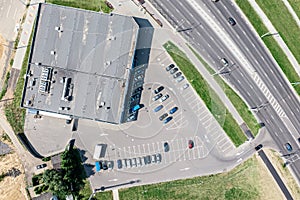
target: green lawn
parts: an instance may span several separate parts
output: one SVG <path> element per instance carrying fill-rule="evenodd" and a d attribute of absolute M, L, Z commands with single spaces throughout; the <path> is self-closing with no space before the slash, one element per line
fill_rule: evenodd
<path fill-rule="evenodd" d="M 87 179 L 83 182 L 85 182 L 84 188 L 81 189 L 79 193 L 80 196 L 79 199 L 83 199 L 85 200 L 89 199 L 89 198 L 92 193 L 92 191 L 90 187 L 89 181 Z M 93 198 L 93 200 L 113 200 L 112 192 L 111 191 L 107 191 L 105 192 L 100 192 L 96 193 L 96 194 Z"/>
<path fill-rule="evenodd" d="M 281 0 L 256 0 L 256 1 L 270 20 L 285 42 L 296 58 L 299 64 L 300 62 L 300 46 L 297 44 L 300 40 L 300 33 L 299 28 L 296 22 L 284 4 Z"/>
<path fill-rule="evenodd" d="M 290 82 L 299 82 L 300 78 L 285 54 L 272 36 L 268 36 L 263 38 L 265 45 L 267 46 L 271 53 Z M 263 34 L 268 32 L 267 28 L 265 27 L 260 18 L 248 2 L 244 0 L 235 0 L 239 6 L 243 11 L 256 30 L 259 35 L 263 35 Z M 292 31 L 295 31 L 294 23 L 287 21 L 286 28 L 282 27 L 279 29 L 273 24 L 279 32 L 282 37 L 285 39 L 292 40 L 288 43 L 294 43 L 293 47 L 293 51 L 289 45 L 290 49 L 293 53 L 296 58 L 295 51 L 300 53 L 300 47 L 296 47 L 298 42 L 300 38 L 297 40 L 292 39 L 299 36 L 290 36 L 286 37 L 285 34 L 289 33 L 293 33 L 288 35 L 293 35 L 294 33 Z M 271 1 L 263 1 L 266 3 L 271 3 L 272 7 L 278 7 L 275 5 L 281 5 L 283 2 L 276 0 L 276 4 L 270 2 L 274 2 L 274 0 Z M 300 95 L 300 86 L 294 86 L 296 92 Z M 291 30 L 287 31 L 281 32 L 281 29 L 287 29 L 291 26 Z M 279 19 L 282 13 L 278 12 L 280 14 L 275 14 Z M 287 15 L 281 16 L 288 21 Z M 298 58 L 300 58 L 300 54 L 296 53 Z M 277 13 L 276 11 L 272 8 L 272 12 Z M 300 35 L 299 30 L 296 35 Z M 265 7 L 269 4 L 264 4 Z M 271 22 L 273 23 L 274 18 Z"/>
<path fill-rule="evenodd" d="M 46 0 L 47 3 L 50 3 L 59 5 L 72 7 L 79 8 L 87 10 L 97 11 L 97 12 L 101 10 L 101 11 L 105 13 L 109 13 L 114 9 L 111 9 L 106 5 L 105 0 Z"/>
<path fill-rule="evenodd" d="M 201 177 L 196 177 L 191 179 L 187 179 L 142 186 L 134 187 L 126 189 L 121 189 L 119 192 L 119 196 L 121 200 L 133 200 L 131 199 L 146 200 L 171 199 L 174 200 L 192 200 L 196 199 L 207 200 L 248 200 L 261 199 L 263 191 L 258 180 L 264 178 L 259 175 L 260 171 L 258 160 L 252 157 L 248 160 L 228 173 L 224 173 L 220 174 Z"/>
<path fill-rule="evenodd" d="M 16 87 L 14 93 L 14 98 L 12 102 L 6 105 L 5 106 L 5 114 L 7 119 L 15 133 L 23 133 L 24 131 L 24 126 L 26 110 L 20 107 L 22 95 L 24 84 L 24 77 L 26 73 L 28 62 L 31 45 L 32 38 L 32 34 L 31 34 L 26 51 L 19 76 Z"/>
<path fill-rule="evenodd" d="M 245 103 L 227 83 L 219 76 L 214 76 L 214 78 L 219 85 L 223 90 L 236 109 L 237 111 L 248 126 L 252 133 L 256 136 L 258 133 L 260 127 L 255 118 Z M 203 64 L 210 74 L 214 74 L 215 72 L 203 59 L 202 57 L 189 46 L 189 47 L 202 64 Z"/>
<path fill-rule="evenodd" d="M 193 65 L 184 53 L 176 46 L 171 42 L 167 42 L 164 47 L 190 83 L 204 102 L 217 121 L 227 134 L 235 145 L 238 146 L 245 142 L 246 137 L 241 129 L 230 113 L 226 108 L 223 103 L 215 92 L 208 84 L 199 72 Z"/>
<path fill-rule="evenodd" d="M 300 17 L 300 1 L 298 0 L 288 0 L 288 1 L 297 15 L 298 17 L 299 19 Z"/>
<path fill-rule="evenodd" d="M 0 93 L 0 100 L 2 100 L 2 99 L 5 95 L 7 91 L 8 87 L 8 82 L 10 77 L 10 73 L 9 71 L 6 75 L 6 76 L 3 87 Z"/>

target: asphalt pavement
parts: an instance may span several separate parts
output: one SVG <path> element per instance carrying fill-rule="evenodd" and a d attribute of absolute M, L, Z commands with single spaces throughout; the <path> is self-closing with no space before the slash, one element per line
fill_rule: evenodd
<path fill-rule="evenodd" d="M 287 81 L 283 76 L 276 63 L 257 36 L 245 21 L 236 8 L 230 1 L 220 1 L 216 3 L 209 1 L 197 1 L 199 5 L 207 8 L 215 17 L 218 22 L 239 48 L 255 71 L 250 74 L 249 69 L 245 69 L 244 65 L 236 55 L 232 54 L 231 50 L 211 27 L 205 18 L 191 6 L 190 1 L 186 2 L 180 1 L 163 1 L 150 0 L 153 4 L 166 18 L 174 27 L 181 28 L 180 34 L 184 36 L 198 52 L 202 52 L 202 56 L 217 70 L 220 69 L 220 58 L 225 57 L 230 63 L 229 73 L 223 76 L 239 93 L 247 103 L 250 108 L 254 108 L 256 115 L 261 122 L 265 123 L 266 128 L 273 138 L 278 147 L 279 151 L 284 154 L 288 152 L 283 145 L 288 142 L 294 147 L 294 151 L 298 151 L 299 147 L 295 140 L 298 134 L 292 134 L 288 128 L 283 122 L 282 117 L 287 117 L 299 133 L 300 123 L 299 103 L 298 98 Z M 291 167 L 294 171 L 299 181 L 299 173 L 300 164 L 298 159 L 291 164 Z M 227 19 L 231 15 L 238 23 L 233 27 L 228 24 Z M 265 90 L 260 89 L 263 84 Z M 256 84 L 259 79 L 261 84 Z M 283 116 L 278 116 L 280 112 Z"/>

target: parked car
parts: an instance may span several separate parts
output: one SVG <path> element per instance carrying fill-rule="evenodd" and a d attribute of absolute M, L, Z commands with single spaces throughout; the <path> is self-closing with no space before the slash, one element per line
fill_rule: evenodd
<path fill-rule="evenodd" d="M 37 164 L 36 169 L 41 169 L 46 167 L 48 165 L 45 163 L 39 165 L 38 166 Z"/>
<path fill-rule="evenodd" d="M 166 124 L 170 121 L 171 121 L 173 117 L 172 116 L 168 117 L 167 119 L 165 119 L 163 123 Z"/>
<path fill-rule="evenodd" d="M 165 87 L 161 86 L 159 87 L 153 91 L 155 92 L 153 93 L 157 94 L 161 92 L 164 88 Z"/>
<path fill-rule="evenodd" d="M 134 94 L 140 94 L 143 89 L 142 87 L 139 87 L 135 89 L 133 93 Z"/>
<path fill-rule="evenodd" d="M 154 96 L 152 100 L 155 101 L 162 97 L 163 95 L 160 93 L 158 94 L 155 96 Z"/>
<path fill-rule="evenodd" d="M 123 167 L 126 168 L 127 168 L 127 164 L 126 159 L 123 159 L 122 162 Z"/>
<path fill-rule="evenodd" d="M 126 164 L 128 168 L 131 168 L 132 166 L 132 160 L 130 159 L 126 159 Z"/>
<path fill-rule="evenodd" d="M 159 117 L 160 122 L 161 121 L 165 119 L 168 115 L 169 114 L 165 113 Z"/>
<path fill-rule="evenodd" d="M 185 86 L 184 84 L 182 88 L 183 90 L 188 88 L 189 86 L 189 84 L 185 84 Z"/>
<path fill-rule="evenodd" d="M 152 163 L 156 163 L 157 159 L 156 161 L 156 155 L 152 155 L 151 157 L 151 161 Z"/>
<path fill-rule="evenodd" d="M 136 158 L 136 162 L 138 167 L 141 166 L 142 166 L 142 161 L 141 157 L 137 157 L 139 158 Z"/>
<path fill-rule="evenodd" d="M 162 102 L 168 99 L 169 97 L 169 95 L 167 94 L 161 98 L 160 101 L 161 102 Z"/>
<path fill-rule="evenodd" d="M 143 77 L 143 75 L 139 75 L 133 79 L 136 81 L 141 80 Z"/>
<path fill-rule="evenodd" d="M 156 162 L 159 163 L 161 162 L 162 158 L 161 154 L 159 153 L 157 153 L 156 156 Z"/>
<path fill-rule="evenodd" d="M 298 141 L 300 144 L 300 138 L 299 136 Z"/>
<path fill-rule="evenodd" d="M 101 161 L 103 160 L 99 161 L 101 165 L 103 170 L 107 170 L 108 169 L 107 162 L 108 161 Z"/>
<path fill-rule="evenodd" d="M 132 158 L 131 161 L 132 159 L 132 166 L 135 167 L 137 166 L 137 162 L 136 158 Z"/>
<path fill-rule="evenodd" d="M 135 72 L 135 74 L 138 74 L 136 75 L 143 73 L 144 69 L 140 69 Z"/>
<path fill-rule="evenodd" d="M 164 152 L 168 152 L 170 150 L 168 142 L 165 142 L 163 146 L 164 146 Z"/>
<path fill-rule="evenodd" d="M 161 105 L 157 106 L 154 110 L 154 112 L 156 112 L 160 111 L 163 107 L 163 105 Z"/>
<path fill-rule="evenodd" d="M 102 168 L 102 167 L 99 161 L 96 161 L 95 164 L 96 172 L 100 172 Z"/>
<path fill-rule="evenodd" d="M 170 65 L 166 67 L 166 71 L 170 71 L 171 69 L 175 67 L 175 65 L 174 64 L 170 64 Z"/>
<path fill-rule="evenodd" d="M 188 148 L 191 149 L 194 147 L 194 143 L 193 140 L 189 140 L 188 143 Z"/>
<path fill-rule="evenodd" d="M 231 16 L 230 18 L 229 16 L 228 21 L 231 26 L 233 26 L 237 23 L 236 22 Z"/>
<path fill-rule="evenodd" d="M 114 161 L 107 161 L 107 166 L 108 170 L 112 170 L 114 166 Z"/>
<path fill-rule="evenodd" d="M 175 74 L 174 73 L 173 78 L 176 78 L 182 75 L 182 74 L 183 73 L 179 72 Z"/>
<path fill-rule="evenodd" d="M 122 167 L 122 160 L 120 159 L 118 159 L 117 162 L 118 169 L 121 169 Z"/>
<path fill-rule="evenodd" d="M 260 150 L 263 146 L 264 145 L 260 144 L 256 146 L 255 149 L 256 151 Z"/>
<path fill-rule="evenodd" d="M 148 156 L 144 156 L 144 161 L 145 165 L 148 164 L 152 163 L 151 162 L 151 158 L 150 155 L 146 155 Z"/>
<path fill-rule="evenodd" d="M 173 74 L 178 71 L 178 68 L 174 68 L 170 70 L 170 74 Z"/>
<path fill-rule="evenodd" d="M 174 114 L 178 109 L 178 107 L 173 107 L 169 112 L 169 114 Z"/>
<path fill-rule="evenodd" d="M 293 150 L 291 145 L 289 144 L 291 143 L 286 143 L 285 145 L 286 149 L 290 152 Z"/>
<path fill-rule="evenodd" d="M 136 120 L 137 116 L 137 115 L 138 114 L 134 113 L 130 115 L 127 119 L 128 122 Z"/>
<path fill-rule="evenodd" d="M 182 82 L 180 81 L 184 80 L 184 76 L 181 76 L 176 79 L 177 81 L 178 82 Z"/>

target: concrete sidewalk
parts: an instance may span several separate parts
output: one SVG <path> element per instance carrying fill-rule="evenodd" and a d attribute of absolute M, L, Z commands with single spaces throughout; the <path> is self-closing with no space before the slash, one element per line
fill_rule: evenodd
<path fill-rule="evenodd" d="M 273 37 L 276 41 L 280 47 L 284 52 L 288 59 L 289 60 L 299 76 L 300 76 L 300 67 L 296 59 L 292 53 L 279 34 L 278 34 Z M 256 12 L 259 16 L 263 22 L 265 26 L 266 26 L 270 33 L 278 33 L 278 32 L 272 24 L 270 20 L 268 18 L 263 11 L 256 2 L 255 0 L 248 0 L 251 5 Z"/>
<path fill-rule="evenodd" d="M 113 195 L 113 200 L 119 200 L 119 194 L 118 189 L 114 189 L 113 191 L 112 189 Z"/>
<path fill-rule="evenodd" d="M 14 59 L 14 62 L 12 68 L 15 69 L 21 70 L 23 61 L 25 56 L 26 51 L 35 20 L 38 8 L 38 3 L 41 3 L 45 1 L 43 0 L 31 0 L 29 5 L 24 23 L 22 25 L 22 31 L 19 42 Z"/>

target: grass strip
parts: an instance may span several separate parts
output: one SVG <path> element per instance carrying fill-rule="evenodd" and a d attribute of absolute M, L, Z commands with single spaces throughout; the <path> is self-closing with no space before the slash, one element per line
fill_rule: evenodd
<path fill-rule="evenodd" d="M 175 200 L 206 199 L 231 200 L 237 199 L 242 200 L 246 200 L 262 199 L 262 193 L 263 193 L 260 182 L 258 180 L 263 178 L 260 174 L 259 161 L 253 157 L 248 160 L 231 171 L 227 173 L 218 174 L 209 176 L 197 177 L 190 179 L 179 180 L 155 184 L 140 186 L 119 190 L 119 197 L 123 200 L 129 200 L 133 199 L 144 200 L 169 199 Z"/>
<path fill-rule="evenodd" d="M 300 81 L 300 78 L 285 54 L 278 44 L 275 39 L 270 36 L 266 37 L 264 37 L 263 40 L 265 44 L 270 51 L 272 55 L 277 62 L 280 67 L 285 74 L 288 79 L 291 83 Z M 269 31 L 263 23 L 261 19 L 252 7 L 248 1 L 242 0 L 236 0 L 236 2 L 252 24 L 256 30 L 259 35 L 263 35 Z M 299 95 L 300 95 L 300 87 L 294 84 L 294 88 Z M 275 26 L 278 31 L 279 31 L 281 36 L 284 38 L 285 33 L 281 33 L 281 30 L 280 30 Z M 297 43 L 293 39 L 292 42 Z M 280 16 L 280 14 L 273 14 L 276 15 Z M 290 50 L 293 52 L 294 56 L 295 55 L 291 48 Z M 284 40 L 287 39 L 286 37 Z M 297 52 L 300 52 L 300 48 L 299 51 Z M 269 1 L 272 2 L 274 1 Z M 278 2 L 280 1 L 275 1 Z"/>
<path fill-rule="evenodd" d="M 8 87 L 8 82 L 10 77 L 10 73 L 9 71 L 6 75 L 5 81 L 1 92 L 0 95 L 0 100 L 2 100 L 2 99 L 5 95 L 7 91 Z"/>
<path fill-rule="evenodd" d="M 251 112 L 248 108 L 246 104 L 236 93 L 220 76 L 214 76 L 214 78 L 219 85 L 223 90 L 226 95 L 232 103 L 241 117 L 248 126 L 252 133 L 253 133 L 255 137 L 258 133 L 260 126 L 257 122 L 257 121 Z M 209 72 L 210 74 L 214 74 L 215 72 L 204 60 L 197 52 L 195 52 L 193 48 L 189 46 L 189 47 L 194 54 L 198 59 L 205 67 Z"/>
<path fill-rule="evenodd" d="M 23 89 L 24 87 L 24 77 L 26 73 L 31 45 L 33 34 L 31 34 L 26 51 L 23 61 L 19 76 L 16 87 L 14 93 L 14 98 L 12 102 L 5 105 L 5 114 L 7 119 L 15 133 L 23 133 L 24 131 L 24 127 L 26 110 L 20 107 Z"/>
<path fill-rule="evenodd" d="M 198 94 L 204 102 L 212 114 L 230 138 L 235 145 L 238 146 L 245 142 L 246 137 L 241 129 L 235 120 L 232 116 L 228 111 L 221 100 L 212 88 L 208 84 L 199 72 L 193 65 L 187 57 L 184 52 L 182 52 L 179 48 L 169 41 L 163 45 L 176 64 L 181 70 Z"/>
<path fill-rule="evenodd" d="M 300 1 L 298 0 L 288 0 L 288 1 L 295 12 L 297 15 L 299 19 L 300 17 Z"/>
<path fill-rule="evenodd" d="M 300 46 L 298 45 L 298 41 L 300 41 L 300 33 L 299 28 L 296 22 L 291 14 L 283 2 L 284 1 L 276 0 L 277 1 L 256 0 L 256 1 L 261 8 L 268 17 L 271 22 L 285 42 L 295 57 L 299 64 L 300 62 Z"/>
<path fill-rule="evenodd" d="M 78 0 L 46 0 L 47 3 L 57 4 L 58 5 L 66 6 L 83 9 L 88 10 L 96 11 L 97 12 L 101 11 L 105 13 L 109 13 L 112 12 L 113 9 L 108 6 L 106 2 L 108 1 L 104 0 L 86 0 L 82 1 Z"/>
<path fill-rule="evenodd" d="M 92 192 L 89 181 L 87 179 L 83 182 L 85 183 L 84 187 L 80 190 L 79 195 L 79 199 L 89 199 L 90 195 L 91 197 Z M 111 191 L 107 191 L 103 192 L 98 192 L 94 195 L 92 199 L 95 200 L 113 200 L 113 196 Z"/>

